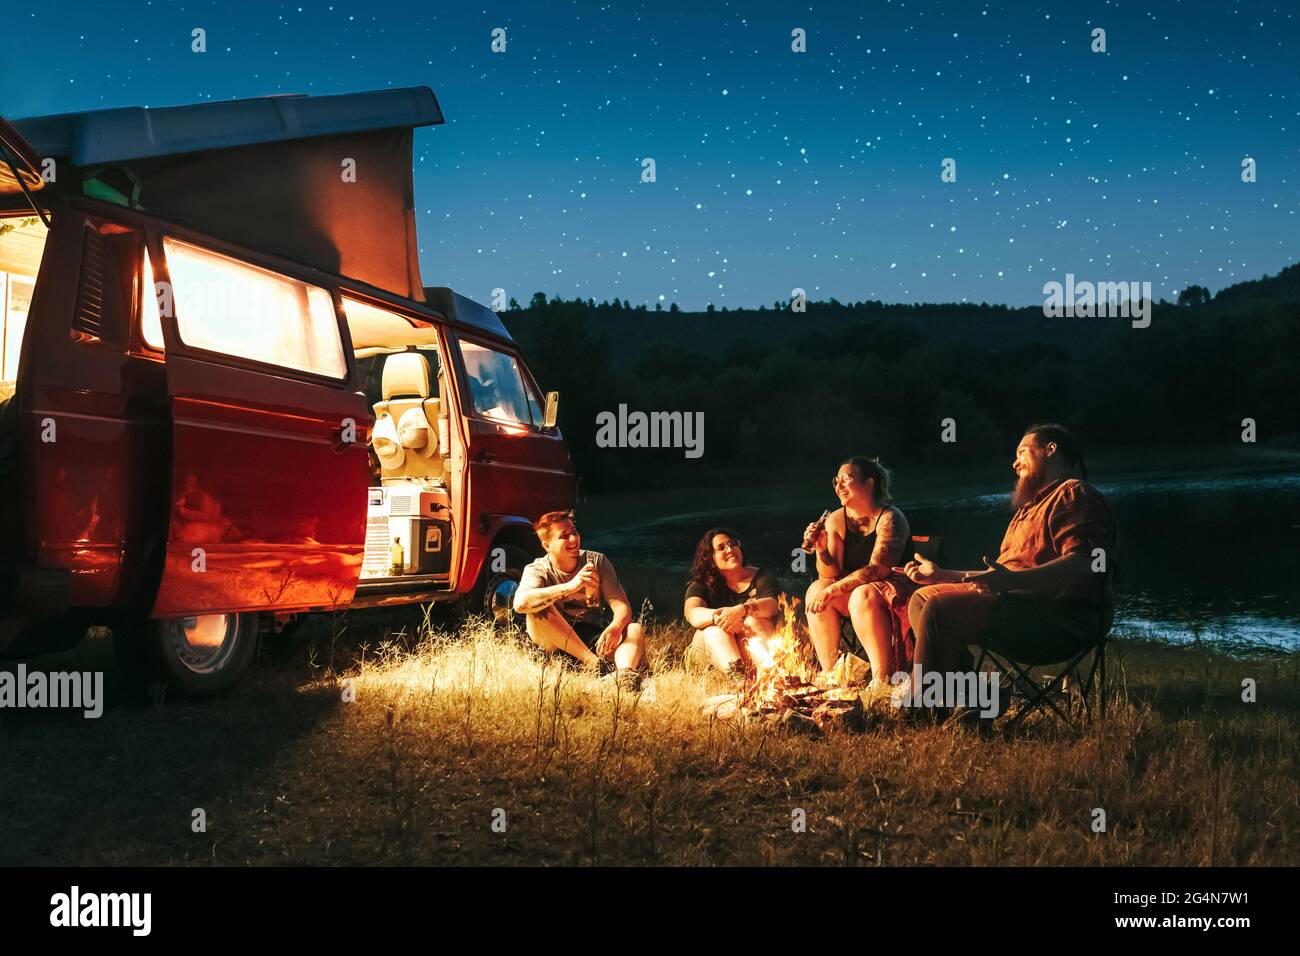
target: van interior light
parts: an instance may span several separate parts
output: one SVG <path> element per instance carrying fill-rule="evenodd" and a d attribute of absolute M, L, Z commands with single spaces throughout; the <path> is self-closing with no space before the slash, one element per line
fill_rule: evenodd
<path fill-rule="evenodd" d="M 169 238 L 164 241 L 180 338 L 188 345 L 341 379 L 347 373 L 333 300 L 328 290 Z"/>
<path fill-rule="evenodd" d="M 354 350 L 360 352 L 372 349 L 391 350 L 412 347 L 437 347 L 437 327 L 433 322 L 392 311 L 361 300 L 352 298 L 345 294 L 342 298 L 343 309 L 352 339 Z"/>
<path fill-rule="evenodd" d="M 141 325 L 144 342 L 149 347 L 161 351 L 165 349 L 154 276 L 147 247 L 144 251 L 142 270 L 141 311 Z"/>

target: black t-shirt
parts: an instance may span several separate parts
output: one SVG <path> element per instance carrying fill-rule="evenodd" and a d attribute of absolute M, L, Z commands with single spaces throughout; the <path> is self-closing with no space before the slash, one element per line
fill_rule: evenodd
<path fill-rule="evenodd" d="M 686 593 L 686 600 L 694 597 L 701 598 L 707 607 L 714 609 L 736 605 L 747 600 L 770 597 L 777 598 L 780 594 L 780 586 L 775 576 L 770 572 L 760 568 L 755 574 L 746 590 L 737 592 L 728 587 L 723 580 L 718 588 L 710 589 L 700 582 L 692 580 L 689 584 Z"/>

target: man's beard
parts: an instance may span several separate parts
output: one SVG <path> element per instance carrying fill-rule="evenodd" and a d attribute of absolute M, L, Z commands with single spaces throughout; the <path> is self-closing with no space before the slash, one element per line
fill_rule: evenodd
<path fill-rule="evenodd" d="M 1011 503 L 1014 510 L 1018 510 L 1030 502 L 1042 489 L 1044 484 L 1042 471 L 1027 472 L 1024 476 L 1018 476 L 1011 494 Z"/>

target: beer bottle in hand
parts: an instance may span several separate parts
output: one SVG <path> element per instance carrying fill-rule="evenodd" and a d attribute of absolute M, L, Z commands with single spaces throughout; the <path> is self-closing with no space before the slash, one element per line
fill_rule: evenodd
<path fill-rule="evenodd" d="M 825 528 L 825 523 L 830 514 L 829 510 L 825 510 L 805 535 L 801 544 L 800 549 L 809 554 L 813 553 L 815 547 L 815 543 L 821 532 Z"/>
<path fill-rule="evenodd" d="M 600 606 L 600 584 L 598 579 L 595 584 L 586 586 L 584 595 L 585 603 L 588 608 L 596 608 Z M 596 559 L 592 556 L 588 556 L 587 566 L 595 571 L 596 568 Z"/>

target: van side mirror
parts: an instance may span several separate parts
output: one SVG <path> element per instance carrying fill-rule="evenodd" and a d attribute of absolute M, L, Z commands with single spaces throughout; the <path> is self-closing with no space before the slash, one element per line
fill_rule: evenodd
<path fill-rule="evenodd" d="M 544 416 L 543 427 L 550 430 L 556 426 L 558 419 L 558 413 L 559 393 L 555 391 L 551 391 L 546 394 L 546 402 Z"/>

